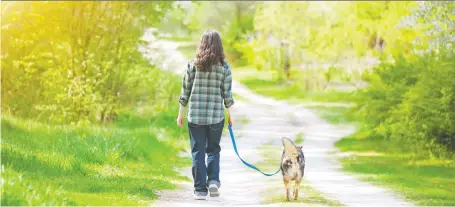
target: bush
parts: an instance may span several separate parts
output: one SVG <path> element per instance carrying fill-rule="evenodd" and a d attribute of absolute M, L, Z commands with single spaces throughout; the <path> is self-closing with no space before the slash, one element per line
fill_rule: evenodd
<path fill-rule="evenodd" d="M 364 89 L 358 94 L 362 97 L 357 100 L 359 112 L 363 114 L 365 123 L 378 135 L 385 138 L 403 141 L 412 145 L 415 151 L 419 153 L 426 153 L 437 156 L 449 156 L 455 149 L 455 63 L 453 56 L 445 54 L 427 54 L 427 55 L 410 59 L 399 58 L 395 63 L 380 64 L 369 73 L 364 75 L 365 80 L 370 81 L 370 86 Z"/>

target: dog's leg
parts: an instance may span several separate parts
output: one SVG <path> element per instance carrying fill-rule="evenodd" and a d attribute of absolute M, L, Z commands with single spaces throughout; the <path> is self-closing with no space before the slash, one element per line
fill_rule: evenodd
<path fill-rule="evenodd" d="M 284 183 L 285 185 L 286 195 L 285 199 L 286 197 L 286 201 L 289 201 L 290 200 L 289 196 L 290 198 L 290 177 L 288 176 L 283 176 Z"/>
<path fill-rule="evenodd" d="M 300 182 L 301 180 L 296 179 L 295 181 L 294 192 L 294 200 L 298 200 L 298 194 Z"/>

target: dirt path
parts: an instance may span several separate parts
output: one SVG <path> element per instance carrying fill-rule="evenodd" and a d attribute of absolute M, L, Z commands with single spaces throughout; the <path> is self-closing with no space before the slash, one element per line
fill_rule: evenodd
<path fill-rule="evenodd" d="M 246 160 L 252 163 L 262 161 L 257 148 L 267 143 L 280 146 L 280 136 L 294 137 L 299 133 L 303 133 L 305 138 L 303 145 L 307 162 L 305 175 L 305 179 L 317 190 L 323 192 L 325 197 L 337 200 L 348 206 L 411 206 L 390 192 L 358 180 L 341 171 L 341 166 L 333 155 L 336 150 L 333 144 L 339 139 L 351 133 L 355 130 L 353 126 L 334 126 L 321 119 L 309 110 L 301 106 L 290 105 L 284 102 L 261 96 L 252 92 L 244 86 L 235 82 L 233 86 L 233 91 L 244 99 L 237 100 L 234 109 L 234 116 L 237 121 L 234 127 L 240 154 Z M 309 205 L 294 203 L 281 203 L 265 205 L 260 205 L 264 197 L 271 196 L 267 193 L 266 189 L 283 189 L 283 185 L 279 174 L 272 177 L 266 177 L 244 166 L 235 155 L 228 133 L 224 133 L 221 142 L 222 149 L 221 154 L 221 172 L 220 177 L 222 184 L 220 191 L 222 195 L 218 198 L 205 201 L 195 201 L 192 196 L 192 183 L 178 183 L 178 190 L 160 192 L 160 199 L 151 206 L 231 206 L 238 205 L 257 206 L 294 206 Z M 142 48 L 143 53 L 156 60 L 161 60 L 160 67 L 182 74 L 187 61 L 183 55 L 178 51 L 175 43 L 153 39 L 155 38 L 150 34 L 144 38 L 152 43 L 147 47 Z M 181 173 L 191 178 L 191 169 L 181 169 Z M 248 123 L 241 123 L 240 119 L 247 117 Z M 188 152 L 182 156 L 191 156 Z M 160 48 L 160 52 L 156 52 L 156 48 Z M 280 158 L 276 157 L 277 165 Z M 300 193 L 305 197 L 305 192 Z"/>

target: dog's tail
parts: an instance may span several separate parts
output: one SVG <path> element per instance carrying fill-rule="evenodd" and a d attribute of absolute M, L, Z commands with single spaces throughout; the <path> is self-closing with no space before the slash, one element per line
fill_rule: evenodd
<path fill-rule="evenodd" d="M 293 158 L 297 158 L 299 154 L 297 147 L 291 139 L 284 137 L 282 137 L 282 142 L 284 149 L 284 153 L 289 157 Z"/>

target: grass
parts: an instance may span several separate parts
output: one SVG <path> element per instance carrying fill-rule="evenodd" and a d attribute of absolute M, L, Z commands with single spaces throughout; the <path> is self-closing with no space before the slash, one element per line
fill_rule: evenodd
<path fill-rule="evenodd" d="M 303 181 L 300 186 L 299 193 L 299 200 L 293 200 L 292 197 L 290 201 L 286 201 L 285 196 L 284 197 L 285 193 L 284 187 L 282 187 L 281 192 L 276 192 L 275 194 L 266 196 L 266 197 L 263 202 L 264 204 L 281 203 L 286 202 L 293 203 L 297 203 L 305 205 L 310 205 L 333 206 L 343 206 L 339 201 L 327 199 L 322 194 L 311 187 L 311 185 L 304 181 Z M 276 190 L 276 188 L 275 188 L 271 189 L 270 190 Z"/>
<path fill-rule="evenodd" d="M 317 114 L 317 115 L 333 124 L 337 124 L 354 123 L 359 122 L 360 118 L 359 116 L 354 113 L 350 107 L 342 106 L 327 106 L 321 105 L 319 106 L 308 106 L 306 107 L 310 109 Z"/>
<path fill-rule="evenodd" d="M 239 81 L 244 84 L 250 89 L 254 92 L 262 95 L 271 97 L 275 98 L 279 100 L 286 100 L 293 103 L 299 103 L 322 102 L 347 102 L 351 101 L 354 97 L 354 92 L 338 91 L 333 91 L 327 92 L 319 91 L 309 92 L 295 83 L 289 84 L 277 82 L 276 80 L 270 78 L 268 79 L 243 78 Z"/>
<path fill-rule="evenodd" d="M 169 40 L 167 41 L 183 42 L 187 42 L 194 41 L 192 37 L 188 36 L 178 36 L 166 37 L 162 36 L 164 37 L 159 37 L 160 39 Z"/>
<path fill-rule="evenodd" d="M 234 92 L 233 97 L 234 101 L 248 102 L 250 101 L 246 98 L 235 93 Z"/>
<path fill-rule="evenodd" d="M 291 199 L 290 201 L 285 201 L 285 192 L 284 185 L 281 181 L 279 184 L 281 186 L 267 189 L 263 192 L 264 196 L 262 203 L 266 204 L 279 203 L 297 203 L 305 205 L 309 205 L 338 206 L 343 206 L 339 201 L 326 198 L 322 193 L 312 188 L 310 183 L 304 179 L 303 180 L 299 189 L 299 199 L 295 200 Z M 260 147 L 259 151 L 264 160 L 255 165 L 261 169 L 268 172 L 272 172 L 276 170 L 279 165 L 279 159 L 282 152 L 279 147 L 269 142 Z M 303 135 L 299 134 L 294 140 L 295 143 L 299 143 L 301 139 L 303 142 Z M 281 176 L 280 173 L 274 176 Z M 292 191 L 291 194 L 292 197 Z"/>
<path fill-rule="evenodd" d="M 178 49 L 188 60 L 193 58 L 195 54 L 196 50 L 196 46 L 195 45 L 191 45 L 189 44 L 187 45 L 183 45 L 178 47 Z"/>
<path fill-rule="evenodd" d="M 166 38 L 167 40 L 179 43 L 178 49 L 184 56 L 186 58 L 189 60 L 193 58 L 195 54 L 196 51 L 197 41 L 191 40 L 191 39 L 173 38 Z"/>
<path fill-rule="evenodd" d="M 1 187 L 2 196 L 1 201 L 2 206 L 20 206 L 76 205 L 80 206 L 91 205 L 122 205 L 148 205 L 159 196 L 155 193 L 159 190 L 176 188 L 172 181 L 188 179 L 178 175 L 174 168 L 188 166 L 191 160 L 178 157 L 178 152 L 186 148 L 186 130 L 175 127 L 175 114 L 177 110 L 172 108 L 159 111 L 151 110 L 154 114 L 144 114 L 140 116 L 133 114 L 121 115 L 118 121 L 108 126 L 88 126 L 50 125 L 3 115 L 1 124 L 2 140 L 1 152 L 2 160 L 2 177 L 5 181 Z"/>
<path fill-rule="evenodd" d="M 299 82 L 299 77 L 304 75 L 302 72 L 294 71 L 296 79 L 291 82 L 278 82 L 276 73 L 271 71 L 265 71 L 259 72 L 249 67 L 242 67 L 240 68 L 234 68 L 233 73 L 234 79 L 239 81 L 242 83 L 254 92 L 262 95 L 275 98 L 279 100 L 285 100 L 294 103 L 303 104 L 301 103 L 323 102 L 323 103 L 330 102 L 335 102 L 350 103 L 355 97 L 355 93 L 347 91 L 337 91 L 333 90 L 327 91 L 318 91 L 308 92 Z"/>
<path fill-rule="evenodd" d="M 303 133 L 298 133 L 296 136 L 295 141 L 294 139 L 295 144 L 302 144 L 304 141 L 304 137 Z"/>
<path fill-rule="evenodd" d="M 407 199 L 418 205 L 431 206 L 455 206 L 455 164 L 454 160 L 438 160 L 414 155 L 404 148 L 405 144 L 395 143 L 388 140 L 372 138 L 360 133 L 344 138 L 336 143 L 336 147 L 344 152 L 363 153 L 356 156 L 341 159 L 342 164 L 344 169 L 357 175 L 363 180 L 378 185 L 387 187 L 402 195 Z"/>

